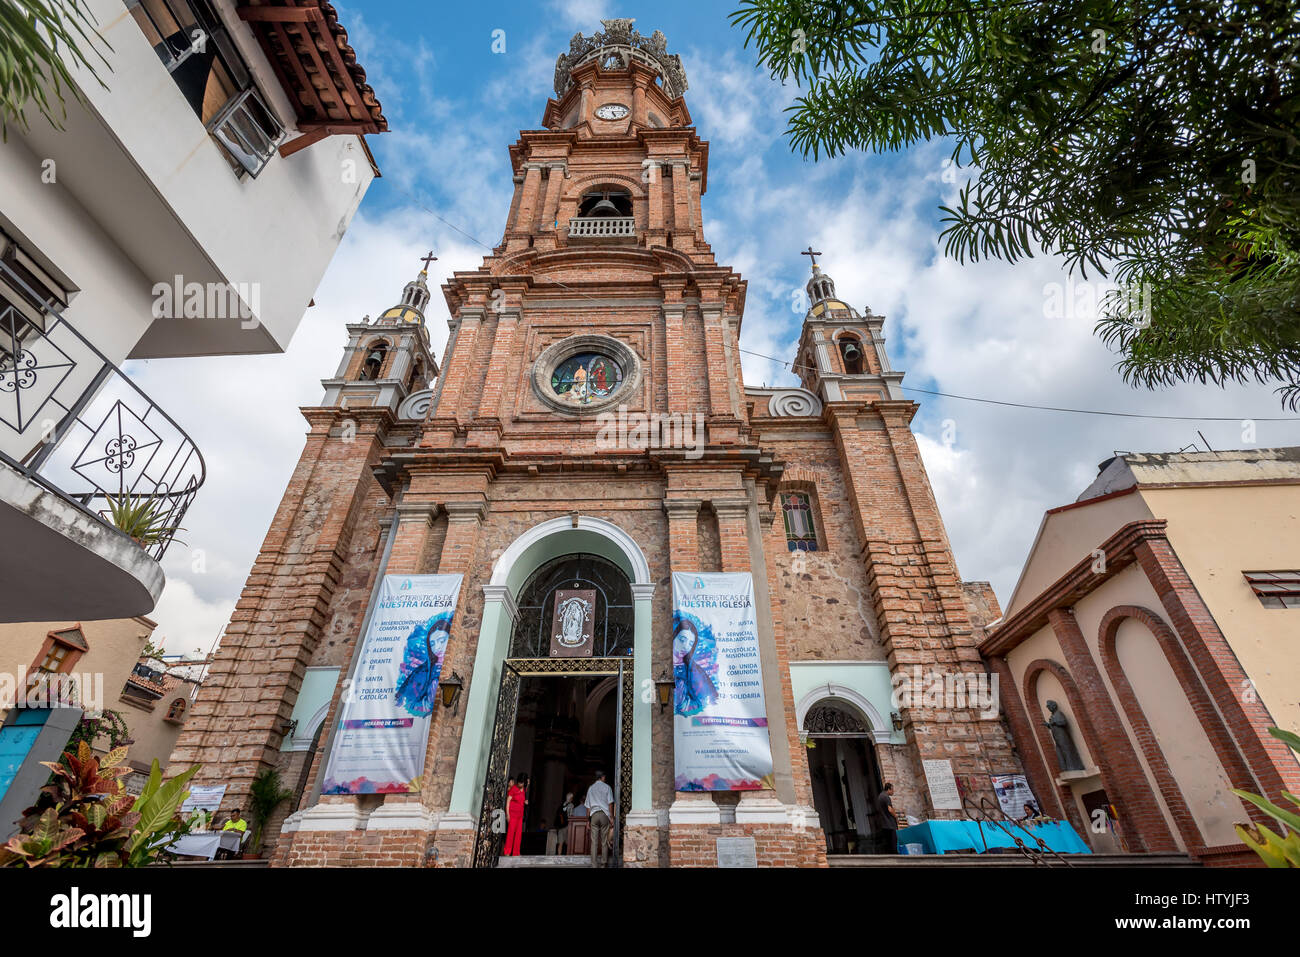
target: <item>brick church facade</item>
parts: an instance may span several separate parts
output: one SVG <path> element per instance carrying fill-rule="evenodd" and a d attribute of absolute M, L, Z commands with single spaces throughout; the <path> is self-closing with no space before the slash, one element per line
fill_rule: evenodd
<path fill-rule="evenodd" d="M 227 784 L 223 810 L 242 805 L 259 770 L 276 767 L 294 796 L 273 819 L 266 835 L 274 865 L 488 866 L 497 861 L 488 819 L 504 802 L 504 773 L 531 766 L 536 790 L 528 829 L 542 834 L 565 791 L 586 789 L 584 774 L 599 763 L 617 786 L 616 854 L 625 866 L 713 865 L 720 837 L 750 838 L 759 865 L 823 866 L 830 854 L 871 850 L 875 795 L 892 780 L 895 807 L 918 818 L 966 816 L 938 794 L 946 768 L 967 801 L 995 803 L 990 776 L 1022 771 L 997 711 L 891 702 L 891 676 L 914 668 L 972 680 L 986 676 L 976 645 L 997 609 L 990 590 L 963 587 L 910 424 L 918 406 L 903 397 L 883 344 L 884 319 L 837 300 L 833 280 L 813 261 L 807 312 L 794 362 L 801 386 L 760 390 L 743 382 L 740 343 L 747 282 L 716 259 L 701 228 L 709 149 L 690 121 L 683 68 L 659 34 L 644 38 L 626 21 L 609 21 L 593 39 L 575 35 L 538 129 L 523 132 L 510 150 L 515 186 L 502 240 L 477 270 L 454 273 L 442 287 L 451 329 L 441 363 L 432 355 L 425 323 L 435 320 L 424 271 L 378 319 L 349 324 L 347 351 L 319 406 L 302 410 L 311 431 L 171 764 L 202 764 L 196 784 Z M 424 573 L 464 576 L 441 676 L 462 682 L 453 706 L 435 709 L 418 793 L 322 796 L 318 791 L 341 705 L 380 577 Z M 671 572 L 752 573 L 773 769 L 771 789 L 736 792 L 675 792 L 672 709 L 660 706 L 655 684 L 673 673 Z M 597 582 L 605 603 L 605 664 L 568 668 L 527 645 L 556 582 Z"/>

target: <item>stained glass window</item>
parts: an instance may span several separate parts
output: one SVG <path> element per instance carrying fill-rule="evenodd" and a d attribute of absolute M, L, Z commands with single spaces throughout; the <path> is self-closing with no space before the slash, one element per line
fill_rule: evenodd
<path fill-rule="evenodd" d="M 788 549 L 792 551 L 799 550 L 812 551 L 819 550 L 809 495 L 799 492 L 785 492 L 780 495 L 787 539 Z"/>
<path fill-rule="evenodd" d="M 559 398 L 577 405 L 584 405 L 613 394 L 623 381 L 623 371 L 614 359 L 599 353 L 582 353 L 570 357 L 558 365 L 552 375 L 551 388 Z"/>

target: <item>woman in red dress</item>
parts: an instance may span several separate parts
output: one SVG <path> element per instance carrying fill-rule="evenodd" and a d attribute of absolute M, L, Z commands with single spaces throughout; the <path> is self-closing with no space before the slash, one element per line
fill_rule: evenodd
<path fill-rule="evenodd" d="M 526 796 L 527 774 L 520 774 L 516 777 L 509 780 L 507 795 L 507 830 L 505 848 L 503 852 L 505 856 L 519 856 L 527 800 Z"/>

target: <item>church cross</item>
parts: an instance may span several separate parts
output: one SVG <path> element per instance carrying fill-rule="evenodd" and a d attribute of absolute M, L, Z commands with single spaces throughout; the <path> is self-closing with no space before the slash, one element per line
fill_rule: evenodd
<path fill-rule="evenodd" d="M 426 257 L 422 257 L 421 261 L 425 264 L 425 271 L 427 271 L 430 261 L 437 261 L 438 257 L 435 256 L 431 250 Z"/>
<path fill-rule="evenodd" d="M 806 255 L 810 257 L 812 266 L 816 267 L 816 256 L 823 254 L 819 251 L 813 251 L 811 243 L 807 250 L 801 252 L 801 255 Z"/>

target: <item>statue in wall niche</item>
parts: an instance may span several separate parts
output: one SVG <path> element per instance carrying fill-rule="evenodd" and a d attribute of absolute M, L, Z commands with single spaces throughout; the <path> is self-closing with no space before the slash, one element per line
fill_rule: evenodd
<path fill-rule="evenodd" d="M 1063 772 L 1084 770 L 1083 764 L 1078 751 L 1072 739 L 1068 720 L 1060 710 L 1057 702 L 1049 700 L 1045 703 L 1050 716 L 1044 723 L 1050 731 L 1054 745 L 1059 769 Z"/>

